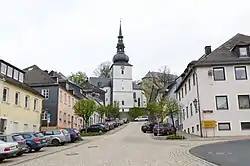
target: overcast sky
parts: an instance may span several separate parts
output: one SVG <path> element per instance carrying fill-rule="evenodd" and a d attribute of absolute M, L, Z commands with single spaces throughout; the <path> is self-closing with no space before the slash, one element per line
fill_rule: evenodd
<path fill-rule="evenodd" d="M 133 75 L 134 79 L 139 79 L 145 75 L 148 71 L 157 71 L 161 66 L 166 65 L 170 68 L 173 73 L 180 74 L 185 68 L 189 62 L 198 58 L 204 53 L 204 46 L 209 45 L 215 48 L 239 32 L 250 36 L 250 16 L 249 12 L 250 2 L 246 0 L 228 0 L 226 1 L 218 0 L 129 0 L 39 0 L 0 0 L 0 54 L 1 58 L 22 69 L 28 66 L 35 64 L 43 69 L 60 71 L 68 76 L 71 72 L 81 71 L 86 72 L 88 76 L 93 76 L 93 71 L 98 65 L 104 61 L 111 61 L 116 52 L 116 48 L 120 17 L 122 20 L 122 27 L 126 53 L 130 58 L 130 62 L 133 66 Z"/>

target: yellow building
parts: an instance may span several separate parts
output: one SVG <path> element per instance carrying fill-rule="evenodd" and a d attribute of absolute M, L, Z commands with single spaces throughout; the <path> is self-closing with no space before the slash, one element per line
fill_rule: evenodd
<path fill-rule="evenodd" d="M 0 70 L 1 68 L 0 75 L 0 101 L 1 99 L 0 106 L 0 133 L 7 134 L 15 132 L 30 131 L 39 131 L 41 120 L 40 122 L 41 117 L 43 97 L 40 93 L 33 89 L 23 82 L 24 80 L 24 72 L 18 68 L 0 59 Z"/>

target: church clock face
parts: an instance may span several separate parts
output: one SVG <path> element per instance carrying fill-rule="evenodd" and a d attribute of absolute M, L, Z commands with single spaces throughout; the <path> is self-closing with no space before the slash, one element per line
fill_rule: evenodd
<path fill-rule="evenodd" d="M 125 67 L 123 66 L 121 66 L 121 68 L 123 71 Z"/>

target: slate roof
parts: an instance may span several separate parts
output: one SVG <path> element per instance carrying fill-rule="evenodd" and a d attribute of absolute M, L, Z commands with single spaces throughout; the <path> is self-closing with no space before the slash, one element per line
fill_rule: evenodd
<path fill-rule="evenodd" d="M 164 74 L 160 72 L 150 71 L 142 78 L 151 78 L 151 77 L 155 78 L 159 77 L 163 75 Z"/>
<path fill-rule="evenodd" d="M 42 86 L 47 85 L 58 85 L 57 81 L 52 78 L 51 77 L 46 71 L 44 71 L 41 69 L 36 65 L 31 65 L 33 66 L 28 67 L 22 70 L 25 71 L 25 77 L 24 82 L 30 85 L 35 86 L 44 85 Z"/>
<path fill-rule="evenodd" d="M 183 79 L 182 81 L 177 88 L 175 92 L 177 92 L 192 72 L 195 67 L 208 66 L 214 66 L 229 65 L 246 64 L 250 64 L 250 58 L 239 58 L 237 54 L 236 56 L 232 51 L 236 45 L 250 45 L 250 36 L 238 33 L 230 39 L 220 46 L 210 53 L 211 54 L 200 56 L 202 57 L 197 60 L 199 61 L 192 61 L 187 67 L 182 75 Z"/>
<path fill-rule="evenodd" d="M 107 87 L 111 87 L 111 78 L 105 78 L 93 77 L 89 77 L 89 82 L 93 85 L 100 88 Z"/>

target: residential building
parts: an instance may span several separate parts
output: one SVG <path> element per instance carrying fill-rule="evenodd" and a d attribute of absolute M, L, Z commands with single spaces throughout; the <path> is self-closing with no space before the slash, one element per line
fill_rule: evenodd
<path fill-rule="evenodd" d="M 204 137 L 223 136 L 250 135 L 250 79 L 250 36 L 241 34 L 237 34 L 216 49 L 212 51 L 210 46 L 205 46 L 205 53 L 198 61 L 194 61 L 189 64 L 181 76 L 183 79 L 175 91 L 182 106 L 182 120 L 183 130 L 190 134 L 199 135 Z"/>
<path fill-rule="evenodd" d="M 0 60 L 0 65 L 1 70 L 0 79 L 1 101 L 0 106 L 0 134 L 9 134 L 14 132 L 29 131 L 39 131 L 42 108 L 42 104 L 44 97 L 40 93 L 33 89 L 31 87 L 24 83 L 25 75 L 24 77 L 24 72 L 20 69 L 3 60 Z"/>
<path fill-rule="evenodd" d="M 54 74 L 54 71 L 49 72 L 45 70 L 45 71 L 41 70 L 38 66 L 34 65 L 25 69 L 24 68 L 25 74 L 25 82 L 30 86 L 42 94 L 45 98 L 43 103 L 42 122 L 42 128 L 74 128 L 81 129 L 83 126 L 83 119 L 74 113 L 73 105 L 79 100 L 83 98 L 83 94 L 79 96 L 79 89 L 77 93 L 74 88 L 70 88 L 71 83 L 67 81 L 61 81 L 60 82 L 61 78 Z M 50 117 L 48 121 L 48 113 Z"/>
<path fill-rule="evenodd" d="M 110 69 L 111 73 L 111 78 L 104 78 L 90 77 L 89 81 L 93 85 L 106 91 L 105 96 L 105 104 L 111 104 L 115 101 L 119 102 L 120 112 L 125 116 L 129 110 L 135 106 L 143 107 L 146 106 L 146 98 L 144 94 L 140 88 L 133 84 L 132 73 L 132 67 L 133 67 L 129 62 L 129 58 L 125 53 L 125 47 L 123 41 L 122 30 L 120 25 L 118 40 L 117 47 L 117 52 L 115 56 L 113 58 L 113 63 Z"/>

